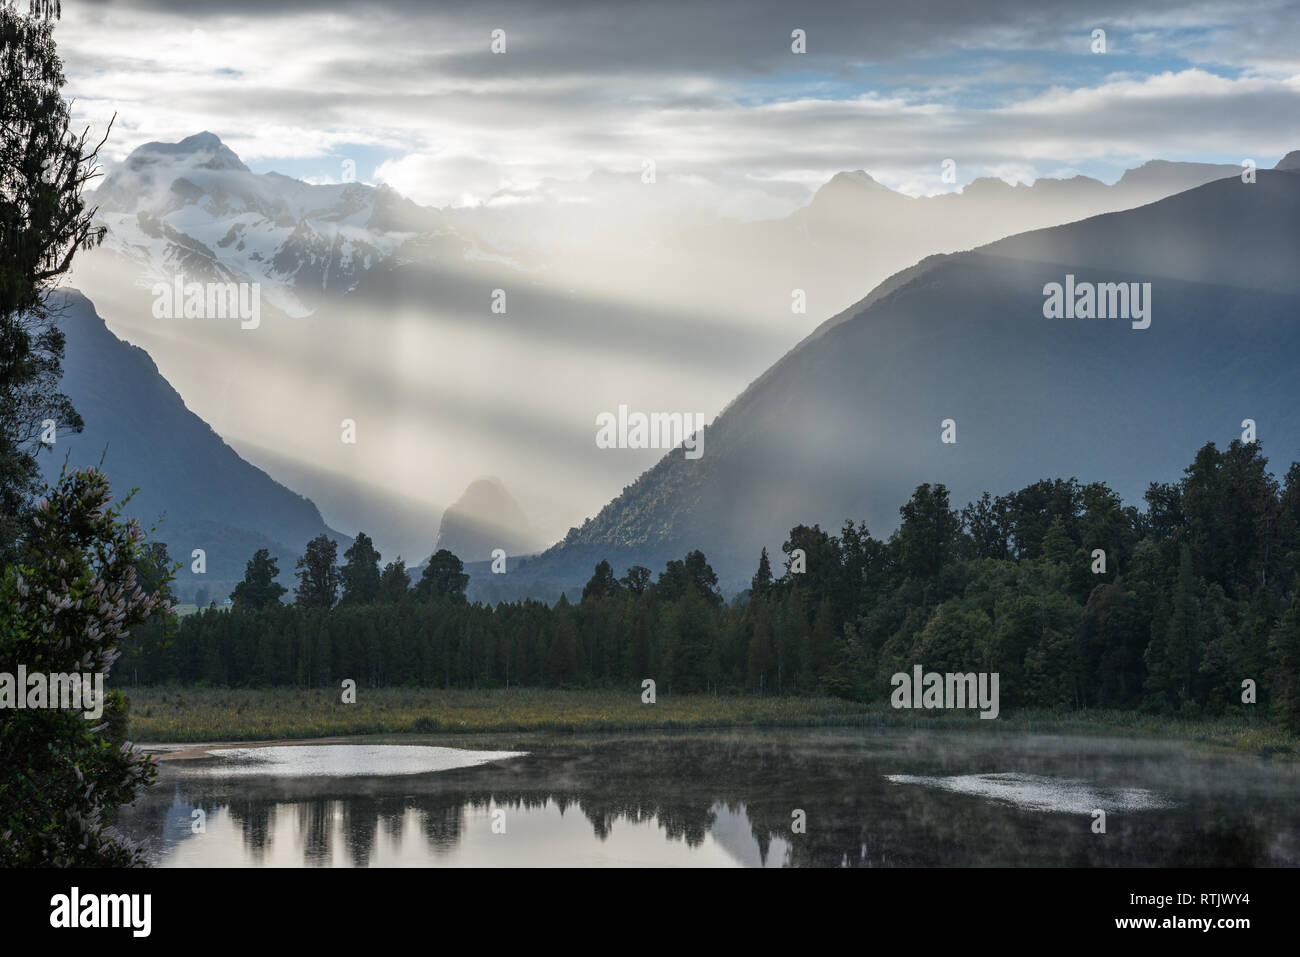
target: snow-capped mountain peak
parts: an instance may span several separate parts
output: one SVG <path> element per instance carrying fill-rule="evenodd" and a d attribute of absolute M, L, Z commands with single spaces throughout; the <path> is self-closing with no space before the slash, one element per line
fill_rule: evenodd
<path fill-rule="evenodd" d="M 389 188 L 356 183 L 314 185 L 274 172 L 255 174 L 216 135 L 204 131 L 174 143 L 148 142 L 135 150 L 109 174 L 96 194 L 98 218 L 110 229 L 104 246 L 140 265 L 143 281 L 168 281 L 180 273 L 189 281 L 260 282 L 264 299 L 291 316 L 307 315 L 323 301 L 352 291 L 366 272 L 381 265 L 413 261 L 429 255 L 429 238 L 437 235 L 440 254 L 478 255 L 481 243 L 446 221 L 437 211 L 416 205 Z"/>

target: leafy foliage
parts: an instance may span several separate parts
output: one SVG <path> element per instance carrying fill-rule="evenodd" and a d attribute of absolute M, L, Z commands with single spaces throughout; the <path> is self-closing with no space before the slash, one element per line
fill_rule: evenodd
<path fill-rule="evenodd" d="M 244 580 L 236 586 L 231 596 L 235 606 L 242 610 L 259 610 L 279 603 L 280 597 L 288 590 L 275 580 L 279 573 L 278 563 L 275 557 L 271 556 L 268 549 L 263 548 L 256 551 L 247 564 Z"/>
<path fill-rule="evenodd" d="M 0 4 L 0 560 L 12 561 L 26 506 L 38 485 L 37 454 L 50 422 L 56 430 L 79 431 L 83 421 L 59 388 L 64 339 L 46 305 L 46 292 L 69 269 L 76 251 L 99 245 L 106 231 L 92 224 L 94 210 L 86 209 L 82 188 L 98 174 L 98 146 L 88 146 L 86 133 L 71 134 L 69 105 L 59 94 L 65 80 L 54 42 L 50 14 L 57 15 L 57 4 L 33 4 L 32 16 L 23 16 L 8 2 Z"/>
<path fill-rule="evenodd" d="M 56 487 L 38 503 L 20 562 L 6 567 L 0 586 L 0 673 L 15 674 L 20 664 L 31 674 L 108 673 L 128 632 L 159 613 L 166 614 L 165 581 L 147 593 L 137 580 L 137 563 L 147 559 L 143 532 L 135 522 L 121 520 L 121 505 L 110 507 L 111 493 L 106 477 L 92 469 L 62 474 Z M 150 760 L 122 739 L 126 706 L 120 695 L 107 704 L 103 722 L 92 726 L 79 711 L 48 708 L 0 710 L 0 754 L 4 754 L 5 774 L 0 777 L 0 866 L 121 866 L 141 863 L 139 851 L 113 836 L 109 824 L 117 806 L 134 800 L 137 789 L 151 781 L 155 770 Z"/>

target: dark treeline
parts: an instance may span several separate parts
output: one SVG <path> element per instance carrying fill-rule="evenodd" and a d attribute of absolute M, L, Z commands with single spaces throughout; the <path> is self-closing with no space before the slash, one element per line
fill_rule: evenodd
<path fill-rule="evenodd" d="M 1220 713 L 1243 706 L 1243 681 L 1255 682 L 1259 703 L 1293 726 L 1300 722 L 1300 463 L 1292 465 L 1282 484 L 1273 479 L 1258 444 L 1234 441 L 1225 451 L 1207 443 L 1177 483 L 1150 485 L 1144 510 L 1126 506 L 1106 484 L 1050 479 L 954 510 L 944 485 L 921 485 L 902 508 L 899 529 L 884 542 L 850 521 L 835 535 L 816 526 L 793 528 L 776 562 L 763 550 L 750 589 L 727 604 L 704 555 L 696 550 L 657 574 L 637 565 L 620 577 L 601 561 L 578 601 L 469 604 L 461 561 L 445 550 L 436 554 L 413 587 L 401 561 L 382 567 L 369 537 L 359 534 L 339 566 L 332 541 L 317 538 L 298 562 L 295 604 L 282 605 L 274 560 L 259 551 L 234 595 L 233 611 L 208 610 L 182 619 L 165 642 L 158 628 L 136 632 L 114 677 L 123 682 L 333 686 L 350 677 L 363 687 L 635 686 L 652 677 L 662 692 L 739 691 L 779 694 L 831 693 L 862 700 L 885 700 L 891 675 L 920 663 L 928 672 L 998 671 L 1003 709 L 1030 706 Z"/>

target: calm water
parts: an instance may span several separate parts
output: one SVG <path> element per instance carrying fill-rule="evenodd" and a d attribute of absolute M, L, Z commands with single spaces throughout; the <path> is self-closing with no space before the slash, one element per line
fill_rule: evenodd
<path fill-rule="evenodd" d="M 120 828 L 147 847 L 151 861 L 162 866 L 981 866 L 1300 866 L 1300 765 L 1210 753 L 1167 742 L 1001 733 L 868 730 L 751 731 L 747 732 L 478 740 L 413 738 L 216 752 L 213 757 L 162 762 L 159 783 L 121 816 Z M 1094 809 L 1106 810 L 1106 834 L 1093 833 Z M 195 808 L 205 813 L 205 832 L 191 830 Z M 794 833 L 795 811 L 803 811 L 806 831 Z"/>

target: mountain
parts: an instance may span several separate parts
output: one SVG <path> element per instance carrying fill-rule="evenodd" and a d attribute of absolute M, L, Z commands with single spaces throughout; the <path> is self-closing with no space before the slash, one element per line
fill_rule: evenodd
<path fill-rule="evenodd" d="M 750 317 L 788 305 L 792 288 L 805 290 L 813 316 L 838 311 L 887 276 L 926 255 L 963 249 L 1017 232 L 1135 206 L 1241 172 L 1238 166 L 1153 160 L 1125 173 L 1113 187 L 1082 175 L 1013 186 L 998 178 L 981 178 L 952 193 L 916 198 L 895 192 L 862 170 L 839 172 L 817 191 L 808 205 L 781 219 L 713 224 L 646 234 L 637 229 L 565 252 L 554 231 L 523 226 L 536 204 L 445 210 L 419 206 L 386 187 L 356 183 L 313 185 L 276 173 L 254 174 L 216 135 L 204 131 L 174 143 L 146 142 L 115 167 L 95 194 L 99 221 L 110 228 L 105 245 L 96 255 L 143 286 L 181 274 L 194 281 L 260 282 L 268 305 L 297 318 L 357 289 L 365 277 L 428 273 L 436 282 L 489 268 L 517 282 L 544 274 L 558 291 L 591 285 L 593 275 L 618 277 L 628 301 L 668 301 Z M 610 173 L 589 178 L 601 185 L 598 215 L 644 189 Z M 627 270 L 628 255 L 635 254 L 639 268 Z M 672 292 L 685 289 L 685 303 Z"/>
<path fill-rule="evenodd" d="M 1280 171 L 1291 171 L 1300 170 L 1300 150 L 1288 152 L 1273 168 Z"/>
<path fill-rule="evenodd" d="M 128 514 L 140 519 L 145 530 L 158 523 L 150 540 L 165 542 L 173 560 L 184 563 L 173 587 L 181 600 L 191 600 L 200 587 L 219 602 L 243 576 L 245 564 L 257 549 L 265 547 L 278 557 L 282 584 L 291 582 L 295 561 L 310 538 L 327 533 L 345 549 L 352 540 L 328 529 L 315 505 L 246 462 L 183 402 L 144 351 L 121 340 L 108 330 L 89 299 L 70 289 L 50 298 L 66 340 L 62 386 L 85 423 L 82 433 L 58 436 L 53 447 L 39 455 L 44 475 L 52 481 L 65 461 L 73 467 L 102 464 L 120 501 L 133 488 L 138 489 L 128 506 Z M 192 550 L 204 549 L 207 569 L 203 576 L 191 573 Z"/>
<path fill-rule="evenodd" d="M 950 193 L 916 198 L 893 191 L 862 170 L 839 172 L 817 191 L 809 204 L 783 219 L 742 222 L 726 221 L 647 235 L 636 231 L 562 253 L 554 231 L 522 226 L 539 215 L 533 203 L 442 210 L 419 206 L 388 187 L 355 183 L 313 185 L 273 172 L 255 175 L 216 135 L 204 131 L 174 143 L 144 143 L 113 168 L 93 197 L 109 236 L 96 258 L 113 262 L 114 273 L 144 287 L 181 273 L 193 281 L 260 282 L 266 302 L 286 315 L 301 317 L 358 288 L 364 277 L 402 270 L 465 271 L 495 263 L 517 279 L 543 272 L 562 290 L 597 275 L 621 275 L 628 271 L 618 264 L 635 251 L 639 268 L 623 278 L 630 292 L 663 296 L 687 278 L 713 274 L 716 281 L 690 286 L 689 298 L 714 298 L 744 314 L 778 299 L 788 305 L 790 288 L 807 290 L 813 314 L 836 311 L 897 270 L 929 254 L 966 248 L 1020 231 L 1141 205 L 1219 178 L 1238 175 L 1238 166 L 1153 160 L 1126 172 L 1113 187 L 1085 176 L 1014 185 L 986 176 Z M 593 174 L 590 180 L 605 184 L 596 213 L 641 190 L 634 178 Z M 484 236 L 515 237 L 507 252 Z"/>
<path fill-rule="evenodd" d="M 775 552 L 795 523 L 838 527 L 845 519 L 864 520 L 878 537 L 896 528 L 898 509 L 921 482 L 945 483 L 957 508 L 986 490 L 998 495 L 1049 476 L 1105 481 L 1136 505 L 1150 480 L 1173 481 L 1205 441 L 1227 445 L 1251 418 L 1277 472 L 1300 456 L 1300 269 L 1300 174 L 1260 170 L 1256 184 L 1224 178 L 1142 207 L 1010 237 L 964 253 L 931 257 L 887 281 L 864 300 L 823 324 L 754 382 L 706 430 L 705 455 L 693 461 L 674 450 L 561 543 L 528 564 L 529 574 L 544 582 L 580 580 L 598 557 L 610 558 L 618 571 L 633 561 L 661 568 L 663 559 L 702 547 L 726 585 L 743 587 L 763 545 Z M 1045 288 L 1069 276 L 1081 283 L 1150 283 L 1150 326 L 1133 329 L 1134 319 L 1045 319 Z M 941 422 L 956 420 L 956 444 L 941 442 Z"/>
<path fill-rule="evenodd" d="M 538 540 L 521 508 L 498 478 L 489 477 L 475 480 L 457 501 L 447 509 L 442 518 L 434 550 L 447 549 L 466 562 L 490 561 L 494 550 L 502 549 L 510 556 L 526 555 L 539 550 L 545 544 Z"/>
<path fill-rule="evenodd" d="M 360 184 L 312 185 L 276 173 L 254 174 L 216 135 L 203 131 L 173 144 L 153 142 L 138 147 L 110 173 L 95 195 L 97 219 L 109 229 L 103 252 L 126 259 L 145 281 L 170 280 L 177 272 L 194 281 L 260 282 L 267 301 L 290 316 L 305 316 L 326 300 L 354 289 L 359 277 L 380 264 L 416 261 L 444 255 L 462 258 L 476 248 L 464 231 L 432 210 L 413 204 L 388 187 Z"/>
<path fill-rule="evenodd" d="M 439 510 L 425 502 L 387 490 L 377 490 L 367 484 L 355 481 L 346 473 L 337 473 L 311 462 L 297 459 L 275 448 L 234 440 L 229 443 L 246 461 L 254 462 L 279 482 L 294 490 L 310 489 L 309 498 L 318 505 L 330 526 L 341 524 L 329 516 L 362 516 L 357 521 L 344 526 L 350 535 L 363 530 L 376 543 L 383 563 L 402 557 L 428 555 L 437 537 Z"/>
<path fill-rule="evenodd" d="M 769 321 L 790 329 L 792 291 L 803 291 L 808 316 L 826 316 L 844 310 L 889 276 L 930 255 L 965 250 L 1016 233 L 1140 206 L 1215 180 L 1240 175 L 1241 166 L 1154 160 L 1128 171 L 1112 186 L 1090 177 L 1040 178 L 1031 184 L 1012 185 L 998 178 L 982 177 L 948 193 L 914 198 L 891 190 L 860 169 L 838 173 L 816 191 L 810 203 L 784 218 L 752 222 L 726 222 L 686 228 L 647 240 L 634 251 L 638 268 L 627 280 L 636 291 L 634 301 L 665 304 L 702 313 L 701 323 L 732 317 L 759 328 Z M 582 247 L 553 265 L 556 275 L 576 284 L 582 275 L 619 275 L 628 271 L 621 263 L 630 253 L 624 242 Z"/>
<path fill-rule="evenodd" d="M 832 176 L 805 207 L 779 220 L 664 228 L 679 218 L 624 215 L 633 189 L 638 210 L 682 202 L 671 175 L 652 186 L 620 173 L 589 177 L 598 203 L 566 203 L 554 222 L 544 204 L 527 202 L 458 210 L 420 208 L 390 189 L 359 184 L 313 185 L 274 173 L 253 173 L 218 137 L 203 132 L 173 144 L 145 143 L 112 170 L 94 197 L 109 234 L 104 247 L 79 255 L 72 281 L 92 298 L 114 333 L 146 349 L 188 405 L 249 461 L 314 500 L 331 527 L 370 533 L 384 555 L 428 555 L 438 515 L 481 474 L 499 475 L 544 541 L 553 541 L 663 455 L 656 449 L 602 449 L 593 442 L 594 418 L 621 407 L 715 417 L 738 392 L 817 326 L 895 273 L 930 255 L 967 249 L 1014 233 L 1151 202 L 1199 180 L 1237 174 L 1237 167 L 1150 163 L 1110 186 L 1082 176 L 1013 187 L 997 179 L 979 179 L 957 192 L 924 198 L 902 196 L 859 169 Z M 264 313 L 256 329 L 236 323 L 155 316 L 151 289 L 181 272 L 187 280 L 257 283 Z M 615 224 L 598 244 L 572 244 L 562 226 L 577 217 Z M 338 441 L 343 421 L 357 423 L 357 444 Z M 508 236 L 534 237 L 502 249 Z"/>

